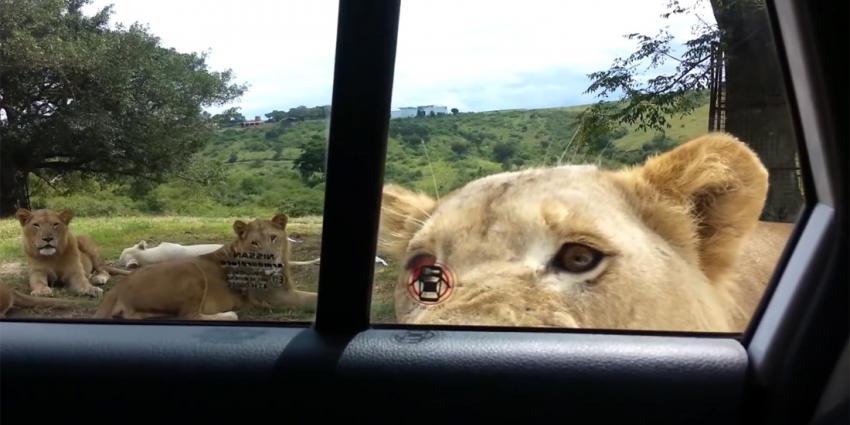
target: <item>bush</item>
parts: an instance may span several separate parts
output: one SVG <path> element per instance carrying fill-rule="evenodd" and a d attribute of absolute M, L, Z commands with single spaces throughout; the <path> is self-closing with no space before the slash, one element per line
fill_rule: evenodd
<path fill-rule="evenodd" d="M 451 149 L 456 155 L 461 156 L 465 155 L 469 150 L 469 144 L 465 142 L 460 141 L 456 141 L 451 144 Z"/>
<path fill-rule="evenodd" d="M 323 186 L 312 189 L 300 188 L 290 188 L 285 198 L 278 201 L 277 206 L 278 209 L 293 217 L 313 215 L 320 215 L 323 211 L 324 192 Z"/>
<path fill-rule="evenodd" d="M 262 191 L 263 181 L 258 177 L 245 177 L 240 181 L 239 187 L 242 192 L 246 194 L 258 194 Z"/>
<path fill-rule="evenodd" d="M 267 131 L 264 135 L 265 139 L 270 140 L 275 140 L 279 137 L 281 133 L 279 130 L 274 129 Z"/>
<path fill-rule="evenodd" d="M 385 180 L 389 182 L 394 182 L 400 184 L 409 186 L 413 184 L 418 180 L 422 178 L 423 173 L 420 169 L 411 167 L 404 164 L 393 162 L 387 162 L 385 168 Z"/>
<path fill-rule="evenodd" d="M 613 139 L 618 139 L 623 137 L 627 135 L 628 133 L 628 129 L 624 127 L 620 126 L 612 130 L 610 134 L 610 138 Z"/>
<path fill-rule="evenodd" d="M 245 149 L 252 152 L 256 152 L 268 150 L 269 146 L 265 143 L 261 141 L 257 140 L 253 140 L 245 143 Z"/>
<path fill-rule="evenodd" d="M 516 144 L 508 142 L 501 142 L 493 146 L 493 152 L 492 156 L 495 161 L 503 164 L 507 164 L 511 158 L 515 155 L 518 149 Z"/>
<path fill-rule="evenodd" d="M 98 192 L 80 193 L 43 197 L 33 197 L 31 201 L 33 208 L 70 209 L 78 216 L 107 216 L 132 215 L 135 211 L 136 207 L 131 199 L 125 196 L 120 196 L 107 191 L 96 191 Z"/>
<path fill-rule="evenodd" d="M 651 140 L 650 142 L 646 143 L 641 147 L 641 151 L 647 155 L 651 155 L 657 153 L 664 152 L 671 149 L 676 146 L 676 142 L 669 138 L 663 133 L 657 133 Z"/>
<path fill-rule="evenodd" d="M 419 123 L 408 119 L 403 119 L 399 120 L 392 120 L 390 126 L 390 135 L 400 140 L 409 146 L 418 146 L 423 139 L 426 142 L 430 140 L 431 132 L 428 126 Z"/>

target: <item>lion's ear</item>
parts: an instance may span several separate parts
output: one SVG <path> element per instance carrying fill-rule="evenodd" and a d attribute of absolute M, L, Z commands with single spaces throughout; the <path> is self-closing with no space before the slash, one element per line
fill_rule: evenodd
<path fill-rule="evenodd" d="M 244 222 L 240 220 L 236 220 L 233 225 L 233 228 L 237 236 L 241 239 L 243 238 L 246 230 L 247 224 Z"/>
<path fill-rule="evenodd" d="M 288 221 L 288 216 L 285 214 L 281 213 L 274 216 L 271 220 L 271 222 L 277 226 L 282 230 L 285 229 Z"/>
<path fill-rule="evenodd" d="M 383 191 L 380 222 L 379 242 L 383 251 L 399 259 L 404 254 L 408 243 L 437 206 L 437 202 L 426 195 L 419 193 L 415 193 L 396 185 L 390 184 L 384 186 Z"/>
<path fill-rule="evenodd" d="M 147 244 L 145 240 L 139 240 L 141 241 L 137 244 L 137 248 L 141 250 L 143 250 L 147 249 Z"/>
<path fill-rule="evenodd" d="M 25 226 L 28 221 L 32 218 L 32 213 L 30 210 L 23 208 L 19 208 L 16 212 L 16 217 L 19 221 L 21 226 Z"/>
<path fill-rule="evenodd" d="M 61 209 L 58 214 L 61 221 L 66 225 L 70 224 L 71 220 L 73 219 L 74 215 L 73 211 L 69 209 Z"/>
<path fill-rule="evenodd" d="M 731 269 L 743 241 L 756 225 L 765 203 L 768 186 L 768 172 L 754 152 L 744 143 L 731 135 L 723 133 L 711 133 L 687 142 L 668 152 L 647 160 L 643 166 L 633 171 L 643 181 L 655 189 L 667 203 L 671 203 L 687 213 L 692 224 L 691 229 L 696 232 L 696 245 L 702 269 L 711 280 Z"/>

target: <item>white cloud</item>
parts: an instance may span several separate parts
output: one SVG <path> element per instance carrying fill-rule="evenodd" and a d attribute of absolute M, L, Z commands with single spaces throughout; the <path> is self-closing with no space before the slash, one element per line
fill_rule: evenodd
<path fill-rule="evenodd" d="M 681 17 L 665 21 L 659 17 L 669 0 L 593 0 L 584 2 L 551 0 L 496 1 L 404 0 L 402 4 L 393 100 L 393 107 L 436 103 L 467 110 L 560 106 L 592 99 L 582 93 L 587 87 L 586 73 L 606 68 L 614 58 L 628 53 L 635 46 L 622 35 L 633 32 L 653 33 L 666 24 L 676 36 L 687 37 L 696 17 Z M 330 103 L 338 2 L 327 0 L 245 0 L 238 2 L 214 2 L 199 0 L 96 0 L 90 10 L 113 2 L 116 21 L 146 23 L 165 45 L 183 51 L 210 51 L 209 62 L 212 69 L 233 68 L 237 81 L 250 83 L 249 90 L 237 103 L 248 117 L 276 109 Z M 703 2 L 700 13 L 704 19 L 714 21 L 707 2 Z"/>

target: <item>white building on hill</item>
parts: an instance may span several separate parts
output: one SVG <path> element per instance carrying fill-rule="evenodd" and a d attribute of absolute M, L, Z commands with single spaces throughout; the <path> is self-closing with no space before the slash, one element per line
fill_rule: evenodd
<path fill-rule="evenodd" d="M 391 119 L 417 117 L 417 107 L 403 107 L 399 109 L 391 111 Z"/>
<path fill-rule="evenodd" d="M 417 116 L 423 114 L 427 116 L 434 115 L 444 115 L 448 114 L 448 110 L 446 106 L 432 105 L 424 105 L 426 106 L 408 107 L 402 107 L 397 110 L 391 111 L 391 119 L 416 117 Z"/>

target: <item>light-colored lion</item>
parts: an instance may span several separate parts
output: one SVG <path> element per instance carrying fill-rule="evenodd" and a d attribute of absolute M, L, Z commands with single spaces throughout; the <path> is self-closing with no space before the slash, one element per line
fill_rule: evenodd
<path fill-rule="evenodd" d="M 184 245 L 168 242 L 162 242 L 154 247 L 150 247 L 146 241 L 142 240 L 136 244 L 123 250 L 118 260 L 118 264 L 123 267 L 134 268 L 180 258 L 195 257 L 215 251 L 221 248 L 223 244 L 206 244 Z"/>
<path fill-rule="evenodd" d="M 123 250 L 118 261 L 119 265 L 130 268 L 136 268 L 141 266 L 159 263 L 176 259 L 194 257 L 213 252 L 221 248 L 224 244 L 204 244 L 184 245 L 168 242 L 161 242 L 157 246 L 153 247 L 148 246 L 147 242 L 143 240 L 138 243 L 130 247 Z M 320 258 L 306 261 L 291 261 L 290 265 L 304 265 L 319 264 Z M 292 238 L 288 238 L 289 242 L 293 242 Z"/>
<path fill-rule="evenodd" d="M 391 184 L 384 187 L 380 240 L 382 249 L 406 264 L 395 289 L 396 316 L 403 323 L 575 327 L 582 328 L 738 332 L 743 330 L 755 308 L 788 237 L 791 224 L 758 222 L 767 194 L 768 176 L 765 167 L 746 145 L 728 134 L 710 133 L 646 161 L 642 166 L 615 171 L 574 165 L 497 174 L 470 183 L 438 201 Z M 423 265 L 444 265 L 454 277 L 453 290 L 446 300 L 433 306 L 417 302 L 408 290 L 409 276 Z"/>
<path fill-rule="evenodd" d="M 22 227 L 22 238 L 23 248 L 29 265 L 30 273 L 29 283 L 32 295 L 41 296 L 52 295 L 51 284 L 64 283 L 76 292 L 93 296 L 100 296 L 103 290 L 91 284 L 103 285 L 108 281 L 110 272 L 117 274 L 129 274 L 129 272 L 106 265 L 100 257 L 94 241 L 86 235 L 74 235 L 69 228 L 74 213 L 69 210 L 54 211 L 49 209 L 35 210 L 19 209 L 15 214 Z"/>
<path fill-rule="evenodd" d="M 184 319 L 223 320 L 237 320 L 236 311 L 247 304 L 267 306 L 288 307 L 312 311 L 316 308 L 317 293 L 297 290 L 291 277 L 289 265 L 289 245 L 286 232 L 287 216 L 280 213 L 270 220 L 257 220 L 247 223 L 238 220 L 233 223 L 237 239 L 213 252 L 194 257 L 187 257 L 143 266 L 121 282 L 105 296 L 94 318 L 114 318 L 139 319 L 159 317 L 174 317 Z M 269 289 L 236 289 L 229 285 L 226 265 L 243 256 L 249 256 L 253 253 L 273 253 L 274 263 L 282 265 L 282 286 Z"/>

